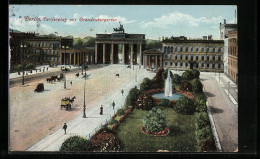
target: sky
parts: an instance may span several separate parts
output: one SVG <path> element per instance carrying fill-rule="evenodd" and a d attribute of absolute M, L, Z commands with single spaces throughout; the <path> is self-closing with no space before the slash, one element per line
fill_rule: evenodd
<path fill-rule="evenodd" d="M 59 36 L 67 36 L 82 37 L 91 36 L 95 37 L 96 34 L 111 33 L 113 32 L 113 28 L 119 27 L 119 20 L 124 27 L 126 33 L 133 34 L 145 34 L 146 39 L 152 39 L 156 40 L 163 37 L 178 36 L 185 36 L 189 38 L 200 38 L 206 35 L 213 35 L 213 39 L 220 39 L 219 22 L 223 23 L 224 19 L 226 19 L 227 23 L 233 24 L 236 22 L 235 15 L 237 7 L 233 5 L 157 5 L 9 5 L 9 28 L 25 32 L 35 32 L 41 34 L 41 35 L 54 33 Z M 80 18 L 87 19 L 97 18 L 104 19 L 108 19 L 112 18 L 117 20 L 104 22 L 79 21 Z M 44 21 L 44 17 L 49 18 L 59 18 L 67 19 L 67 21 Z M 27 16 L 30 18 L 37 18 L 42 21 L 33 21 L 35 20 L 25 21 Z M 76 21 L 70 21 L 70 19 L 76 19 Z"/>

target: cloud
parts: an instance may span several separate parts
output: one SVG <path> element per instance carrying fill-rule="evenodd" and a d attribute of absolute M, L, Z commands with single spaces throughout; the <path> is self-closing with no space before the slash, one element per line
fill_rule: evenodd
<path fill-rule="evenodd" d="M 220 16 L 218 17 L 214 17 L 208 18 L 204 17 L 196 18 L 191 15 L 182 13 L 180 12 L 173 12 L 166 15 L 164 15 L 158 18 L 155 18 L 151 21 L 147 22 L 143 22 L 139 23 L 139 26 L 143 28 L 151 27 L 168 28 L 169 26 L 176 25 L 183 25 L 188 26 L 197 27 L 201 24 L 217 24 L 224 18 Z"/>

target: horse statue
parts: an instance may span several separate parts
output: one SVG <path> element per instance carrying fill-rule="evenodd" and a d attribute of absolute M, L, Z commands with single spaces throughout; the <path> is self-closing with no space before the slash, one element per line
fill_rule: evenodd
<path fill-rule="evenodd" d="M 119 22 L 120 26 L 119 28 L 114 28 L 112 29 L 116 32 L 120 32 L 124 33 L 124 29 L 122 24 Z"/>

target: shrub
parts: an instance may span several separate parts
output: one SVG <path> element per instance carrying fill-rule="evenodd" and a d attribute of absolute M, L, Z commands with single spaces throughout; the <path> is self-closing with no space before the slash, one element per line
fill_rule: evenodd
<path fill-rule="evenodd" d="M 187 69 L 184 73 L 183 71 L 182 78 L 185 80 L 192 80 L 193 78 L 193 76 L 192 71 L 188 70 Z"/>
<path fill-rule="evenodd" d="M 111 125 L 112 125 L 118 122 L 117 120 L 113 119 L 108 123 Z"/>
<path fill-rule="evenodd" d="M 199 70 L 195 69 L 192 70 L 193 80 L 195 78 L 199 78 L 200 74 Z"/>
<path fill-rule="evenodd" d="M 123 144 L 119 137 L 114 134 L 110 132 L 104 131 L 102 131 L 92 137 L 91 140 L 90 139 L 94 151 L 122 151 L 123 149 Z"/>
<path fill-rule="evenodd" d="M 196 113 L 194 114 L 195 118 L 196 121 L 195 126 L 197 130 L 200 129 L 204 128 L 205 127 L 210 125 L 210 120 L 209 122 L 208 114 L 206 112 L 202 112 L 200 113 Z"/>
<path fill-rule="evenodd" d="M 155 101 L 152 97 L 151 95 L 145 94 L 140 94 L 138 97 L 136 104 L 136 108 L 138 109 L 147 110 L 151 110 L 155 105 Z"/>
<path fill-rule="evenodd" d="M 196 107 L 196 112 L 207 112 L 206 99 L 205 95 L 202 93 L 197 93 L 199 94 L 195 94 L 194 97 L 194 103 Z"/>
<path fill-rule="evenodd" d="M 190 82 L 184 81 L 186 82 L 182 82 L 180 86 L 180 90 L 188 91 L 192 91 L 192 86 Z"/>
<path fill-rule="evenodd" d="M 31 63 L 28 64 L 24 67 L 28 70 L 36 68 L 35 67 L 35 65 Z"/>
<path fill-rule="evenodd" d="M 146 91 L 150 89 L 151 89 L 152 83 L 152 81 L 148 78 L 146 76 L 146 79 L 145 77 L 140 85 L 140 90 L 142 91 Z"/>
<path fill-rule="evenodd" d="M 198 93 L 202 93 L 203 91 L 203 86 L 200 80 L 199 79 L 195 79 L 195 80 L 192 86 L 193 93 L 196 93 L 194 94 Z"/>
<path fill-rule="evenodd" d="M 174 110 L 178 113 L 185 114 L 194 114 L 195 110 L 195 108 L 193 100 L 185 96 L 182 97 L 178 99 L 180 100 L 177 100 L 177 101 L 174 107 L 173 106 Z"/>
<path fill-rule="evenodd" d="M 166 117 L 162 110 L 160 108 L 156 107 L 152 108 L 152 110 L 150 110 L 143 120 L 146 131 L 148 131 L 152 133 L 163 131 L 166 127 Z"/>
<path fill-rule="evenodd" d="M 174 74 L 172 80 L 173 83 L 180 83 L 182 78 L 182 77 L 177 74 Z"/>
<path fill-rule="evenodd" d="M 125 111 L 122 109 L 118 109 L 117 113 L 119 117 L 120 116 L 125 114 Z"/>
<path fill-rule="evenodd" d="M 216 149 L 214 139 L 212 135 L 211 129 L 210 126 L 207 126 L 201 129 L 197 130 L 196 130 L 195 134 L 197 142 L 197 147 L 199 151 L 214 151 Z"/>
<path fill-rule="evenodd" d="M 142 92 L 138 89 L 137 88 L 134 88 L 130 89 L 128 96 L 127 94 L 126 103 L 128 105 L 132 105 L 133 107 L 136 103 L 136 101 L 138 97 Z"/>
<path fill-rule="evenodd" d="M 64 152 L 65 151 L 90 151 L 92 150 L 90 142 L 85 138 L 80 136 L 72 136 L 70 137 L 63 142 L 61 148 L 60 146 L 60 151 Z"/>
<path fill-rule="evenodd" d="M 166 99 L 162 98 L 164 99 L 160 99 L 159 106 L 168 107 L 170 107 L 171 103 L 170 100 Z"/>
<path fill-rule="evenodd" d="M 168 71 L 168 69 L 167 69 L 163 71 L 162 74 L 163 79 L 167 79 Z M 173 74 L 170 70 L 170 74 L 171 78 L 173 78 Z"/>

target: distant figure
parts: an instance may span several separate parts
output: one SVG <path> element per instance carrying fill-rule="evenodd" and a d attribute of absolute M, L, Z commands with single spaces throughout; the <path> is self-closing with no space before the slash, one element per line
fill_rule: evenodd
<path fill-rule="evenodd" d="M 122 88 L 121 92 L 123 97 L 124 90 Z"/>
<path fill-rule="evenodd" d="M 48 72 L 48 68 L 47 66 L 47 70 Z"/>
<path fill-rule="evenodd" d="M 115 102 L 113 100 L 112 105 L 114 111 Z"/>
<path fill-rule="evenodd" d="M 72 81 L 70 81 L 71 87 L 72 85 Z"/>
<path fill-rule="evenodd" d="M 65 122 L 63 128 L 65 132 L 66 135 L 66 132 L 67 126 Z"/>
<path fill-rule="evenodd" d="M 100 111 L 100 115 L 103 115 L 103 106 L 101 104 Z"/>

